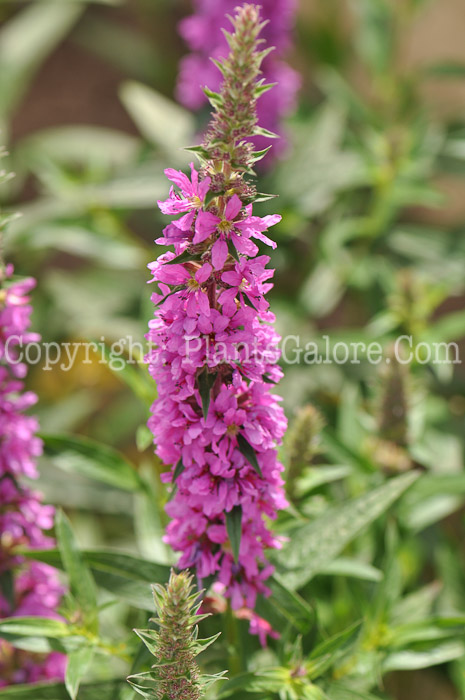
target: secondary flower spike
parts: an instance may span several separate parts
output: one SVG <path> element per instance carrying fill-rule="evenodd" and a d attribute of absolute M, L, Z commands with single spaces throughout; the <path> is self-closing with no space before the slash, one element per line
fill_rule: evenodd
<path fill-rule="evenodd" d="M 211 60 L 223 57 L 227 51 L 227 44 L 223 32 L 227 25 L 226 17 L 233 12 L 238 0 L 193 0 L 194 14 L 182 20 L 178 28 L 191 52 L 181 60 L 176 92 L 178 100 L 189 109 L 198 110 L 205 104 L 206 97 L 202 89 L 207 84 L 212 90 L 218 90 L 220 86 L 220 77 Z M 298 74 L 282 58 L 289 47 L 296 18 L 297 0 L 260 0 L 262 18 L 268 20 L 262 34 L 269 45 L 275 47 L 274 51 L 265 58 L 262 67 L 267 82 L 277 84 L 273 92 L 265 95 L 258 105 L 258 112 L 261 124 L 268 129 L 281 134 L 281 122 L 294 108 L 300 82 Z M 258 142 L 263 141 L 259 136 Z"/>
<path fill-rule="evenodd" d="M 31 278 L 13 282 L 13 266 L 4 266 L 0 258 L 0 618 L 15 616 L 33 616 L 58 617 L 56 611 L 64 591 L 53 568 L 41 563 L 27 560 L 17 554 L 17 548 L 45 548 L 53 546 L 53 541 L 43 533 L 53 526 L 53 507 L 42 504 L 40 495 L 24 485 L 23 478 L 37 478 L 37 459 L 42 451 L 42 444 L 36 433 L 39 427 L 36 419 L 25 413 L 38 400 L 34 393 L 24 390 L 23 379 L 26 373 L 26 366 L 18 360 L 17 347 L 39 339 L 37 334 L 29 332 L 31 310 L 28 294 L 36 282 Z M 8 642 L 0 639 L 0 688 L 6 685 L 64 678 L 65 656 L 55 652 L 45 655 L 34 654 L 13 648 Z"/>
<path fill-rule="evenodd" d="M 257 594 L 268 594 L 266 580 L 273 571 L 263 554 L 266 548 L 277 548 L 281 545 L 269 528 L 266 519 L 274 519 L 278 510 L 287 506 L 277 451 L 286 428 L 285 416 L 272 387 L 283 375 L 277 364 L 279 337 L 273 327 L 274 317 L 266 300 L 274 271 L 266 267 L 271 258 L 259 254 L 258 241 L 275 248 L 265 231 L 280 221 L 280 215 L 258 217 L 252 212 L 257 193 L 247 176 L 253 175 L 252 165 L 264 155 L 253 151 L 252 137 L 267 132 L 257 126 L 256 100 L 268 87 L 260 77 L 260 65 L 267 52 L 258 36 L 263 26 L 255 5 L 239 7 L 232 22 L 234 31 L 227 36 L 231 54 L 218 66 L 224 78 L 220 93 L 206 91 L 215 111 L 203 144 L 193 149 L 201 161 L 200 171 L 192 163 L 190 177 L 171 168 L 165 172 L 172 185 L 167 201 L 159 202 L 160 211 L 177 217 L 167 225 L 157 243 L 175 247 L 149 265 L 159 290 L 151 296 L 156 308 L 147 336 L 152 348 L 148 356 L 149 370 L 157 385 L 158 397 L 153 405 L 149 426 L 154 434 L 157 454 L 172 469 L 162 476 L 172 486 L 172 496 L 166 508 L 171 519 L 165 539 L 181 556 L 178 567 L 195 569 L 198 579 L 213 578 L 231 601 L 233 609 L 254 608 Z"/>
<path fill-rule="evenodd" d="M 156 660 L 150 672 L 129 676 L 128 680 L 135 690 L 146 698 L 153 698 L 157 700 L 200 700 L 208 687 L 225 675 L 221 673 L 210 676 L 202 675 L 195 657 L 214 642 L 219 635 L 206 639 L 198 639 L 198 623 L 209 614 L 197 615 L 200 607 L 198 592 L 194 590 L 191 575 L 184 571 L 178 574 L 172 572 L 168 583 L 165 587 L 158 584 L 152 586 L 156 611 L 156 617 L 150 620 L 158 625 L 158 632 L 152 629 L 134 630 Z"/>

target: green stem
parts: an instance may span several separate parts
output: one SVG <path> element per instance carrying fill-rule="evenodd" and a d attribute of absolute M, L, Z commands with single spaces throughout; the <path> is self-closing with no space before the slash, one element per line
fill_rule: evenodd
<path fill-rule="evenodd" d="M 231 675 L 236 675 L 242 672 L 242 668 L 239 637 L 238 623 L 237 618 L 234 616 L 229 599 L 225 616 L 226 626 L 225 635 L 227 640 L 228 650 L 228 664 Z"/>

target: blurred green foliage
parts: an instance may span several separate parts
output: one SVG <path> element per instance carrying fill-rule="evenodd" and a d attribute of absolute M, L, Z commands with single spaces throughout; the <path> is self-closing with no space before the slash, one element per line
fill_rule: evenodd
<path fill-rule="evenodd" d="M 441 0 L 316 0 L 302 2 L 292 60 L 304 76 L 300 106 L 287 126 L 289 146 L 286 158 L 260 177 L 259 191 L 280 192 L 280 199 L 260 205 L 264 214 L 279 209 L 283 216 L 273 263 L 277 268 L 271 302 L 282 334 L 317 344 L 323 354 L 341 342 L 378 342 L 391 363 L 307 363 L 291 341 L 281 391 L 292 427 L 281 455 L 290 475 L 292 504 L 275 526 L 288 541 L 276 556 L 271 598 L 260 602 L 259 611 L 282 635 L 264 651 L 247 632 L 247 623 L 216 615 L 201 623 L 203 637 L 225 631 L 201 659 L 207 673 L 230 668 L 229 680 L 211 691 L 211 698 L 370 700 L 374 698 L 465 698 L 464 427 L 464 365 L 417 360 L 407 365 L 396 364 L 391 351 L 398 335 L 411 336 L 413 350 L 423 343 L 457 343 L 463 358 L 465 331 L 465 124 L 462 101 L 465 63 L 444 57 L 410 61 L 406 47 L 430 14 L 432 25 L 424 40 L 434 42 L 434 16 L 454 10 Z M 155 390 L 142 364 L 129 364 L 124 352 L 113 372 L 105 362 L 113 342 L 130 337 L 141 344 L 151 310 L 145 265 L 162 251 L 152 244 L 164 224 L 154 204 L 167 190 L 163 168 L 185 166 L 190 158 L 182 148 L 195 142 L 201 120 L 174 103 L 171 97 L 182 45 L 176 35 L 176 21 L 190 9 L 187 2 L 152 0 L 3 2 L 0 11 L 0 125 L 14 179 L 1 186 L 1 205 L 22 215 L 9 226 L 5 250 L 19 274 L 37 276 L 34 325 L 46 341 L 107 343 L 87 360 L 83 347 L 72 370 L 31 368 L 31 384 L 41 397 L 38 409 L 45 441 L 41 486 L 48 499 L 66 509 L 57 524 L 58 549 L 31 555 L 67 571 L 71 589 L 64 608 L 69 624 L 26 619 L 0 621 L 0 633 L 22 649 L 65 649 L 71 656 L 65 685 L 0 691 L 0 698 L 63 698 L 128 700 L 135 696 L 123 677 L 146 669 L 149 659 L 129 630 L 144 625 L 151 607 L 150 582 L 166 582 L 174 558 L 162 542 L 166 494 L 157 477 L 163 466 L 153 456 L 145 422 Z M 445 84 L 452 96 L 445 110 L 438 103 Z"/>

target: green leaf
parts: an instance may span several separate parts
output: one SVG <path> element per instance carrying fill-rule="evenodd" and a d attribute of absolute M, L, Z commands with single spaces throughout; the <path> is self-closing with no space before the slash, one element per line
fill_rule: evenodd
<path fill-rule="evenodd" d="M 449 641 L 443 644 L 435 645 L 431 650 L 421 651 L 415 651 L 407 650 L 398 652 L 388 655 L 383 664 L 383 668 L 384 672 L 399 670 L 412 670 L 426 668 L 436 665 L 442 664 L 462 657 L 465 652 L 465 645 L 460 641 Z"/>
<path fill-rule="evenodd" d="M 174 471 L 173 478 L 174 483 L 181 474 L 182 474 L 185 469 L 185 467 L 182 461 L 182 459 L 180 459 L 177 464 Z"/>
<path fill-rule="evenodd" d="M 25 234 L 16 241 L 16 245 L 23 243 L 33 251 L 45 251 L 62 252 L 81 258 L 87 258 L 104 267 L 125 270 L 139 270 L 146 258 L 142 248 L 126 240 L 99 235 L 98 231 L 71 224 L 55 223 L 48 221 L 41 225 L 36 226 L 30 236 Z"/>
<path fill-rule="evenodd" d="M 0 592 L 8 604 L 11 609 L 13 609 L 15 605 L 14 575 L 12 570 L 2 571 L 0 578 Z"/>
<path fill-rule="evenodd" d="M 359 453 L 343 442 L 335 432 L 326 426 L 321 433 L 322 440 L 326 449 L 327 454 L 336 460 L 349 463 L 350 466 L 360 471 L 360 469 L 368 473 L 374 472 L 376 468 L 372 461 L 366 458 L 363 454 Z"/>
<path fill-rule="evenodd" d="M 65 685 L 71 699 L 76 700 L 81 680 L 86 674 L 93 655 L 93 648 L 90 646 L 84 646 L 68 654 L 68 659 L 65 677 Z"/>
<path fill-rule="evenodd" d="M 237 261 L 239 262 L 240 260 L 239 254 L 232 240 L 228 238 L 227 243 L 228 251 L 231 256 Z"/>
<path fill-rule="evenodd" d="M 248 441 L 243 435 L 239 433 L 236 437 L 237 441 L 237 445 L 239 450 L 259 475 L 263 479 L 263 475 L 261 469 L 258 463 L 255 451 Z"/>
<path fill-rule="evenodd" d="M 48 618 L 36 617 L 21 617 L 16 617 L 0 619 L 0 634 L 30 637 L 42 637 L 56 639 L 69 636 L 72 634 L 69 626 L 65 623 L 61 621 Z"/>
<path fill-rule="evenodd" d="M 203 87 L 203 91 L 211 105 L 216 109 L 223 104 L 223 100 L 222 96 L 218 93 L 211 90 L 207 87 Z"/>
<path fill-rule="evenodd" d="M 345 504 L 331 508 L 323 515 L 310 522 L 293 530 L 290 542 L 279 552 L 272 555 L 280 567 L 280 579 L 291 589 L 300 588 L 328 566 L 361 531 L 389 508 L 420 475 L 412 471 L 391 480 L 381 486 Z"/>
<path fill-rule="evenodd" d="M 44 442 L 44 450 L 46 455 L 52 458 L 53 463 L 65 471 L 74 472 L 121 489 L 132 492 L 142 489 L 143 485 L 137 472 L 124 456 L 112 448 L 82 436 L 42 434 L 40 436 Z"/>
<path fill-rule="evenodd" d="M 263 84 L 261 80 L 256 86 L 255 89 L 255 97 L 257 98 L 277 85 L 277 83 L 273 83 Z"/>
<path fill-rule="evenodd" d="M 149 699 L 154 698 L 154 687 L 156 687 L 157 681 L 157 677 L 155 673 L 148 671 L 131 675 L 127 679 L 128 683 L 143 697 Z"/>
<path fill-rule="evenodd" d="M 27 167 L 47 159 L 54 163 L 68 166 L 77 164 L 87 168 L 90 162 L 104 168 L 112 168 L 129 164 L 136 158 L 140 148 L 140 140 L 135 136 L 106 127 L 86 125 L 74 126 L 54 127 L 36 131 L 20 140 L 16 147 L 13 155 L 16 163 L 19 159 L 21 166 Z"/>
<path fill-rule="evenodd" d="M 337 576 L 344 576 L 368 581 L 377 582 L 381 581 L 383 578 L 383 572 L 367 563 L 353 559 L 340 557 L 331 562 L 330 564 L 322 569 L 320 573 L 324 575 Z"/>
<path fill-rule="evenodd" d="M 65 685 L 60 683 L 40 683 L 38 684 L 14 685 L 0 690 L 0 696 L 1 700 L 69 700 L 69 695 Z M 79 690 L 79 700 L 123 700 L 122 692 L 128 687 L 125 679 L 110 681 L 82 685 Z"/>
<path fill-rule="evenodd" d="M 303 472 L 301 477 L 296 480 L 296 494 L 301 497 L 322 486 L 344 478 L 352 473 L 352 468 L 344 465 L 319 465 L 306 468 Z"/>
<path fill-rule="evenodd" d="M 193 116 L 186 110 L 152 89 L 140 83 L 134 82 L 126 82 L 120 92 L 121 100 L 145 138 L 167 153 L 179 163 L 186 161 L 183 152 L 184 145 L 193 141 L 195 129 Z"/>
<path fill-rule="evenodd" d="M 352 646 L 358 637 L 360 632 L 361 623 L 358 621 L 342 632 L 326 640 L 314 648 L 308 659 L 306 666 L 309 676 L 312 680 L 322 675 L 338 661 L 341 655 L 347 652 Z"/>
<path fill-rule="evenodd" d="M 96 586 L 88 567 L 79 549 L 69 519 L 60 509 L 56 515 L 55 524 L 58 547 L 65 570 L 69 577 L 70 589 L 78 604 L 83 614 L 83 622 L 93 634 L 97 633 L 98 627 L 97 615 L 98 611 Z"/>
<path fill-rule="evenodd" d="M 279 575 L 275 574 L 266 582 L 271 591 L 271 596 L 267 598 L 260 596 L 257 601 L 256 611 L 262 617 L 268 621 L 272 625 L 274 629 L 282 629 L 285 623 L 289 623 L 302 634 L 307 633 L 310 629 L 314 622 L 314 614 L 313 610 L 307 602 L 298 594 L 288 589 L 281 581 Z"/>
<path fill-rule="evenodd" d="M 263 149 L 259 151 L 254 151 L 252 154 L 251 162 L 254 163 L 258 162 L 263 159 L 273 146 L 267 146 L 269 147 Z"/>
<path fill-rule="evenodd" d="M 332 683 L 328 686 L 327 693 L 329 694 L 326 696 L 332 700 L 380 700 L 379 696 L 376 696 L 368 692 L 356 688 L 351 688 L 347 681 L 337 682 Z"/>
<path fill-rule="evenodd" d="M 16 108 L 28 88 L 30 82 L 42 63 L 67 34 L 84 10 L 84 4 L 68 2 L 42 2 L 31 4 L 13 16 L 2 28 L 0 34 L 0 118 L 5 117 Z"/>
<path fill-rule="evenodd" d="M 185 251 L 171 260 L 166 261 L 164 264 L 167 265 L 175 264 L 179 264 L 192 261 L 199 260 L 201 259 L 201 254 L 193 254 L 186 250 Z"/>
<path fill-rule="evenodd" d="M 138 608 L 149 611 L 153 610 L 153 597 L 150 584 L 155 583 L 165 583 L 169 580 L 170 567 L 126 554 L 102 550 L 82 551 L 81 553 L 85 562 L 90 568 L 96 583 L 101 587 Z M 41 561 L 57 568 L 63 569 L 63 564 L 59 552 L 55 549 L 49 550 L 25 550 L 22 554 L 34 560 Z"/>
<path fill-rule="evenodd" d="M 213 386 L 216 376 L 208 371 L 208 367 L 205 367 L 203 371 L 198 375 L 197 379 L 197 383 L 201 399 L 202 405 L 203 416 L 205 420 L 207 419 L 211 397 L 211 390 Z"/>
<path fill-rule="evenodd" d="M 257 195 L 252 200 L 256 203 L 268 201 L 272 199 L 276 199 L 279 195 L 273 194 L 261 193 L 257 193 Z"/>
<path fill-rule="evenodd" d="M 465 629 L 465 617 L 446 617 L 426 616 L 424 619 L 406 624 L 400 624 L 397 626 L 390 626 L 390 646 L 392 650 L 410 647 L 417 644 L 423 647 L 426 643 L 430 644 L 439 641 L 449 640 L 453 637 L 463 636 Z M 424 647 L 419 650 L 423 651 Z"/>
<path fill-rule="evenodd" d="M 279 135 L 262 127 L 256 126 L 253 131 L 253 135 L 258 136 L 263 136 L 269 138 L 279 138 Z"/>
<path fill-rule="evenodd" d="M 197 146 L 186 147 L 183 149 L 189 152 L 191 152 L 198 156 L 200 160 L 204 160 L 208 159 L 209 155 L 208 151 L 205 147 L 200 145 L 195 145 Z"/>
<path fill-rule="evenodd" d="M 241 538 L 242 508 L 240 505 L 235 505 L 231 511 L 225 513 L 227 531 L 235 562 L 237 563 L 239 555 Z"/>

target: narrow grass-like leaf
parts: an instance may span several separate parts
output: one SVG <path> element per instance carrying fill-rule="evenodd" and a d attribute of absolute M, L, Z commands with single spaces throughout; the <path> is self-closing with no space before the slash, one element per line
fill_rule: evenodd
<path fill-rule="evenodd" d="M 228 251 L 231 256 L 236 260 L 239 262 L 240 260 L 239 254 L 232 240 L 228 238 L 227 243 Z"/>
<path fill-rule="evenodd" d="M 263 478 L 263 475 L 257 459 L 255 451 L 248 441 L 242 434 L 238 434 L 236 437 L 239 450 L 259 475 L 259 476 Z"/>
<path fill-rule="evenodd" d="M 230 512 L 225 513 L 227 531 L 233 554 L 235 561 L 237 564 L 240 550 L 242 517 L 242 507 L 239 505 L 235 505 Z"/>
<path fill-rule="evenodd" d="M 0 690 L 0 694 L 1 700 L 69 700 L 70 697 L 64 683 L 39 683 L 37 684 L 14 685 Z M 107 681 L 82 685 L 79 690 L 79 700 L 123 700 L 123 693 L 127 687 L 126 679 Z"/>
<path fill-rule="evenodd" d="M 426 668 L 436 665 L 442 664 L 462 657 L 465 652 L 465 646 L 462 641 L 455 640 L 436 645 L 428 650 L 418 651 L 408 650 L 396 652 L 389 655 L 383 663 L 383 668 L 384 672 L 399 670 L 412 670 Z"/>
<path fill-rule="evenodd" d="M 23 617 L 17 617 L 5 618 L 0 621 L 0 634 L 5 634 L 29 637 L 27 636 L 52 638 L 57 639 L 63 637 L 69 636 L 71 632 L 67 624 L 61 621 L 37 616 Z"/>
<path fill-rule="evenodd" d="M 84 623 L 92 633 L 97 633 L 98 623 L 97 615 L 98 611 L 96 586 L 91 573 L 78 546 L 69 519 L 60 509 L 57 513 L 55 523 L 58 546 L 65 571 L 68 574 L 71 592 L 82 610 Z"/>
<path fill-rule="evenodd" d="M 290 623 L 299 633 L 304 634 L 309 631 L 314 622 L 314 614 L 313 610 L 303 598 L 295 592 L 290 590 L 283 584 L 278 575 L 274 575 L 267 581 L 267 585 L 271 590 L 272 595 L 268 598 L 260 596 L 257 601 L 256 608 L 257 613 L 271 624 L 274 629 L 281 629 L 286 623 Z"/>
<path fill-rule="evenodd" d="M 193 116 L 186 110 L 171 100 L 143 84 L 131 81 L 124 84 L 120 92 L 122 102 L 146 139 L 156 145 L 179 163 L 184 162 L 184 155 L 181 150 L 186 143 L 193 143 L 195 129 Z"/>
<path fill-rule="evenodd" d="M 154 583 L 165 583 L 169 579 L 170 567 L 140 558 L 121 553 L 102 550 L 95 551 L 81 551 L 84 560 L 91 570 L 96 584 L 121 599 L 140 609 L 147 610 L 153 610 L 153 597 L 150 585 Z M 49 550 L 26 550 L 23 554 L 29 558 L 43 562 L 60 569 L 64 568 L 59 552 L 55 549 Z"/>
<path fill-rule="evenodd" d="M 85 437 L 72 435 L 60 435 L 40 434 L 44 442 L 45 454 L 50 457 L 57 466 L 66 471 L 75 472 L 129 492 L 141 490 L 143 485 L 136 470 L 124 456 L 112 448 Z"/>
<path fill-rule="evenodd" d="M 193 254 L 186 250 L 174 258 L 170 260 L 164 262 L 165 265 L 180 264 L 186 262 L 198 260 L 201 258 L 201 254 Z"/>
<path fill-rule="evenodd" d="M 181 474 L 182 474 L 185 469 L 185 467 L 182 461 L 182 459 L 180 459 L 177 464 L 174 471 L 173 478 L 174 483 Z"/>
<path fill-rule="evenodd" d="M 211 396 L 211 390 L 213 386 L 216 376 L 210 373 L 206 366 L 205 369 L 198 375 L 197 379 L 197 383 L 201 399 L 202 405 L 202 410 L 205 421 L 207 419 L 210 404 Z"/>

